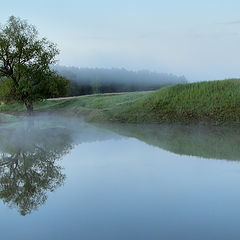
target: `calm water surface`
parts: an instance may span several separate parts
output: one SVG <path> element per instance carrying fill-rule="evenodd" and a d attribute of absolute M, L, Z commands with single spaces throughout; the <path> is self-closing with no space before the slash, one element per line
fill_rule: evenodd
<path fill-rule="evenodd" d="M 225 128 L 192 126 L 126 125 L 112 125 L 94 126 L 72 119 L 42 116 L 34 119 L 0 126 L 0 193 L 1 239 L 8 240 L 36 240 L 40 239 L 51 240 L 55 239 L 60 240 L 82 239 L 91 240 L 150 239 L 177 240 L 182 239 L 186 240 L 239 239 L 240 233 L 240 158 L 240 130 L 236 128 Z"/>

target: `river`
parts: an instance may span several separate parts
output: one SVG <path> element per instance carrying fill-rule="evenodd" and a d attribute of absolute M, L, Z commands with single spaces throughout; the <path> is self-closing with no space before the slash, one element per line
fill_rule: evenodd
<path fill-rule="evenodd" d="M 69 240 L 73 239 L 102 240 L 134 239 L 141 240 L 178 240 L 239 239 L 240 231 L 240 163 L 240 129 L 235 127 L 216 127 L 169 125 L 132 125 L 124 124 L 92 125 L 78 119 L 55 116 L 44 115 L 7 124 L 0 124 L 0 189 L 1 239 L 12 240 L 41 240 Z"/>

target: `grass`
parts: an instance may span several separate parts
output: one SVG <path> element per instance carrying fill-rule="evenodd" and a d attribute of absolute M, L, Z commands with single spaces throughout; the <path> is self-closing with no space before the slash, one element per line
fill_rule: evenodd
<path fill-rule="evenodd" d="M 221 124 L 240 124 L 240 80 L 236 79 L 229 79 L 231 80 L 216 81 L 185 84 L 181 84 L 168 87 L 159 90 L 148 94 L 128 104 L 124 104 L 120 107 L 116 106 L 109 110 L 99 112 L 92 116 L 90 120 L 95 121 L 99 120 L 104 121 L 135 123 L 171 123 L 175 122 L 188 123 L 210 123 L 218 125 Z"/>
<path fill-rule="evenodd" d="M 55 100 L 48 100 L 41 102 L 35 103 L 35 109 L 41 111 L 59 111 L 70 112 L 78 114 L 87 115 L 87 120 L 92 121 L 105 121 L 131 123 L 174 123 L 178 122 L 185 123 L 209 123 L 218 125 L 221 124 L 240 124 L 240 80 L 236 79 L 228 79 L 230 80 L 215 81 L 185 84 L 181 84 L 163 88 L 157 91 L 149 92 L 124 93 L 120 94 L 101 94 L 67 99 Z M 17 104 L 6 105 L 2 104 L 0 107 L 0 112 L 9 112 L 24 111 L 24 106 Z"/>
<path fill-rule="evenodd" d="M 143 96 L 148 94 L 150 92 L 133 92 L 135 93 L 100 94 L 91 95 L 72 98 L 48 100 L 41 101 L 34 104 L 34 109 L 37 111 L 64 111 L 76 113 L 80 113 L 87 110 L 90 112 L 98 110 L 104 110 L 111 109 L 122 104 L 128 104 Z M 23 104 L 14 103 L 10 104 L 0 104 L 0 112 L 5 113 L 18 113 L 25 112 L 25 107 Z"/>

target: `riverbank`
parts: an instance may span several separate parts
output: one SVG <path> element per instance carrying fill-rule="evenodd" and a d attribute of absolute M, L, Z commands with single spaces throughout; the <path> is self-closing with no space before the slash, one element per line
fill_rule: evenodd
<path fill-rule="evenodd" d="M 100 122 L 144 123 L 198 123 L 219 125 L 226 124 L 240 124 L 240 80 L 236 79 L 215 81 L 186 84 L 180 84 L 160 89 L 161 90 L 150 92 L 142 92 L 115 94 L 102 94 L 72 98 L 50 100 L 46 100 L 35 104 L 35 110 L 40 111 L 60 111 L 68 114 L 72 114 L 84 116 L 87 121 Z M 5 113 L 13 113 L 24 111 L 24 106 L 17 104 L 12 104 L 8 105 L 2 104 L 0 107 L 0 112 Z"/>

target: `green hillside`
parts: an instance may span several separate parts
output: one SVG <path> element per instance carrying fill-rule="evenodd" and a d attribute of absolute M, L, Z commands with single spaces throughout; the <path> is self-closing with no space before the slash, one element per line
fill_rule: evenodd
<path fill-rule="evenodd" d="M 180 84 L 158 90 L 143 96 L 130 103 L 117 105 L 110 109 L 97 113 L 91 117 L 91 121 L 103 120 L 133 123 L 140 123 L 144 122 L 151 123 L 174 122 L 193 123 L 198 122 L 218 124 L 232 123 L 236 124 L 240 123 L 240 80 L 236 79 L 229 79 L 231 80 L 216 81 L 187 84 Z"/>

